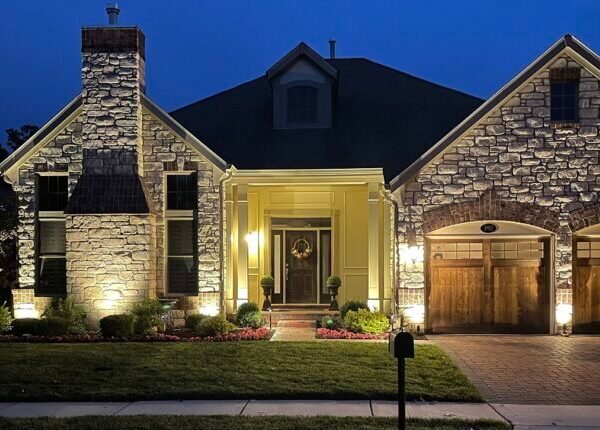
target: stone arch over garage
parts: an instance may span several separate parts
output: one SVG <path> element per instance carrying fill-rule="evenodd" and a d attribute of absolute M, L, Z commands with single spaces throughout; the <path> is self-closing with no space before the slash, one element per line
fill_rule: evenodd
<path fill-rule="evenodd" d="M 569 225 L 573 234 L 585 228 L 600 224 L 600 203 L 595 203 L 592 205 L 574 210 L 569 213 Z"/>
<path fill-rule="evenodd" d="M 423 233 L 426 234 L 444 227 L 473 221 L 494 220 L 511 221 L 536 226 L 557 234 L 560 227 L 558 214 L 550 209 L 531 204 L 521 203 L 514 201 L 503 199 L 494 192 L 482 194 L 478 200 L 446 205 L 423 213 Z"/>

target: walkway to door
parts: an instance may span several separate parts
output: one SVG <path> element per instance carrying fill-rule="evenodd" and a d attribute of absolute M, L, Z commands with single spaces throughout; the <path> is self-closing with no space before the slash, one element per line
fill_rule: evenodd
<path fill-rule="evenodd" d="M 479 390 L 486 401 L 497 403 L 526 404 L 593 404 L 600 405 L 600 384 L 597 379 L 600 374 L 600 337 L 588 336 L 575 336 L 567 338 L 556 336 L 507 335 L 503 336 L 437 335 L 429 338 L 449 353 Z"/>

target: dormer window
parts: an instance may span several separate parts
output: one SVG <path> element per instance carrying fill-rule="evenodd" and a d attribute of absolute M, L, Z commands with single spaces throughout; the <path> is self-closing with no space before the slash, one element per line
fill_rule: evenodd
<path fill-rule="evenodd" d="M 312 86 L 304 85 L 296 86 L 287 89 L 287 122 L 290 124 L 305 124 L 316 123 L 318 120 L 318 89 Z"/>

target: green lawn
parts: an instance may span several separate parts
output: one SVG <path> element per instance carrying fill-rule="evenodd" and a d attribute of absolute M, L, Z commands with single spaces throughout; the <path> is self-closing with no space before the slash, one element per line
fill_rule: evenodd
<path fill-rule="evenodd" d="M 227 343 L 122 343 L 84 344 L 0 344 L 0 401 L 64 401 L 178 399 L 394 399 L 396 394 L 396 362 L 387 354 L 387 344 L 339 342 L 231 342 Z M 417 345 L 415 359 L 407 361 L 407 398 L 412 399 L 462 401 L 481 401 L 479 394 L 451 360 L 438 348 L 432 345 Z"/>
<path fill-rule="evenodd" d="M 397 429 L 397 420 L 388 418 L 322 417 L 307 418 L 295 417 L 262 417 L 200 416 L 168 416 L 98 417 L 94 416 L 64 419 L 47 418 L 29 419 L 0 419 L 0 427 L 4 430 L 96 430 L 100 429 L 123 430 L 157 430 L 166 429 L 189 430 L 248 430 L 252 429 L 271 430 L 389 430 Z M 482 421 L 436 420 L 409 420 L 407 428 L 413 430 L 510 430 L 510 426 L 498 422 Z"/>

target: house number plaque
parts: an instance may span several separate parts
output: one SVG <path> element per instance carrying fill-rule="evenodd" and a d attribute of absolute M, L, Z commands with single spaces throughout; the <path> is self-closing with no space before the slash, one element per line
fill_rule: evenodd
<path fill-rule="evenodd" d="M 490 223 L 486 223 L 486 224 L 481 225 L 480 230 L 484 233 L 493 233 L 497 231 L 498 230 L 498 226 L 494 224 Z"/>

